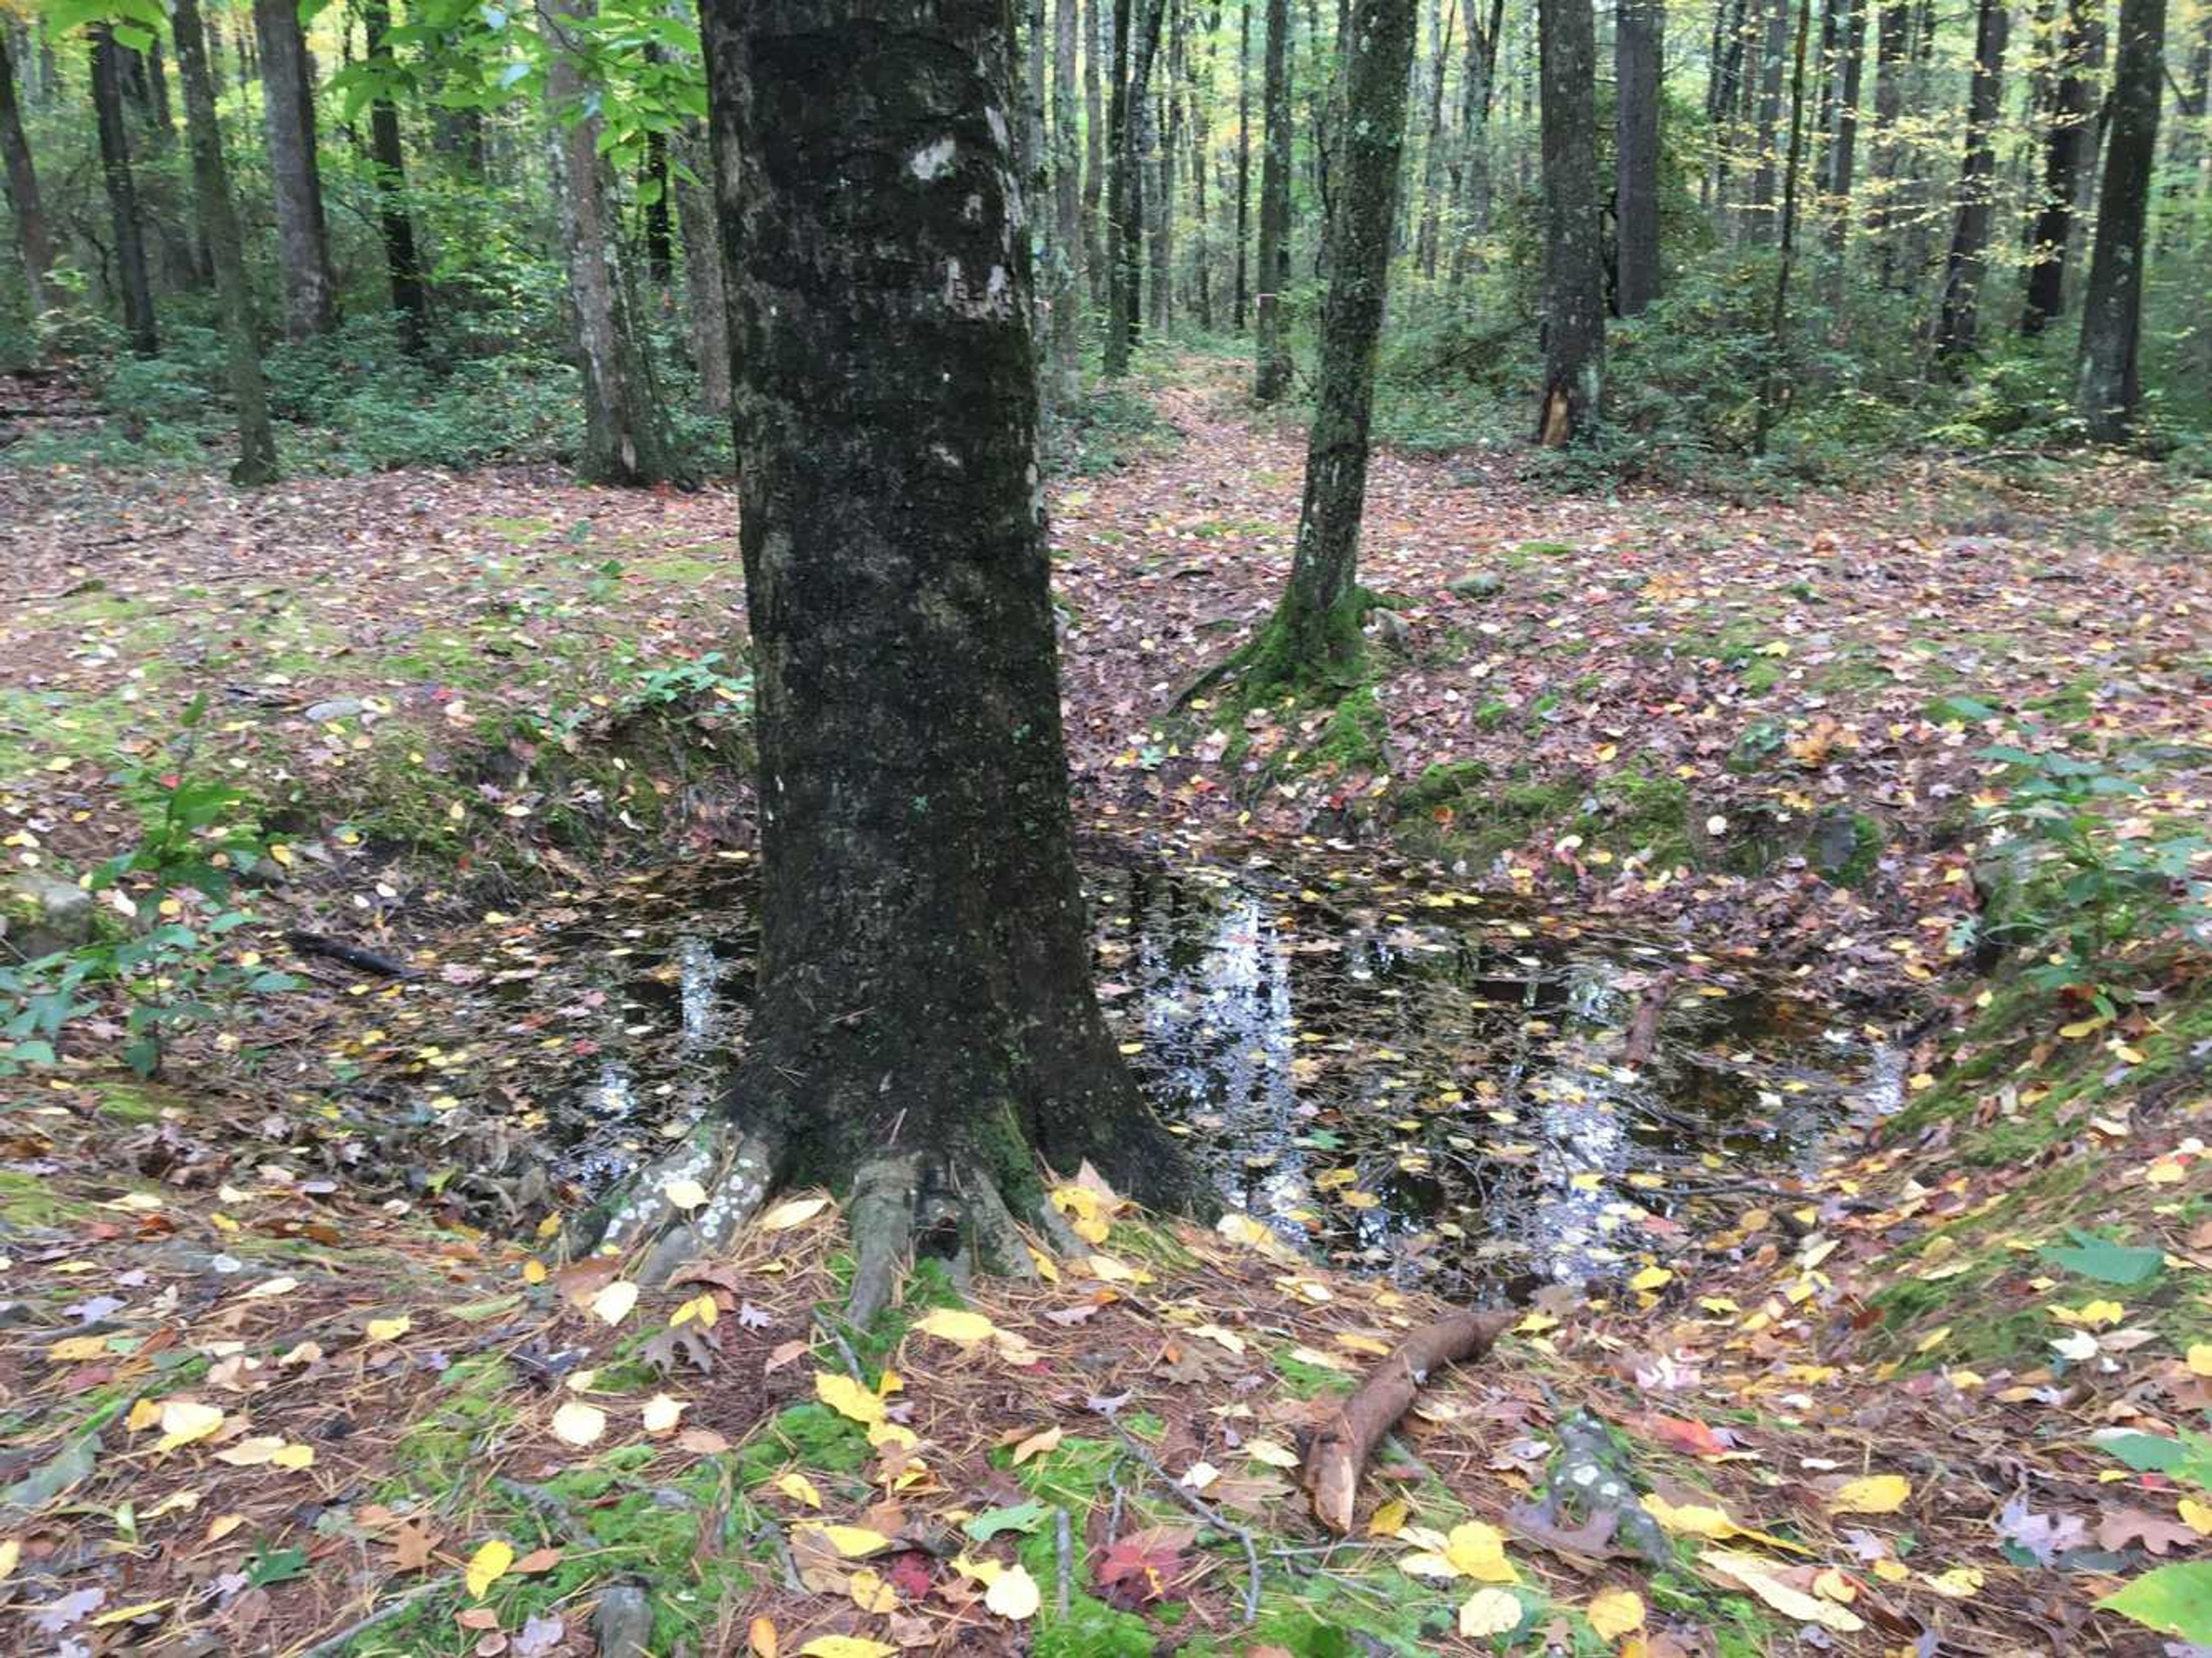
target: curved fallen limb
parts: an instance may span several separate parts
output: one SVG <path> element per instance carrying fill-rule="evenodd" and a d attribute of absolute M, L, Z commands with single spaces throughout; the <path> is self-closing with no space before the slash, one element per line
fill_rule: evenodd
<path fill-rule="evenodd" d="M 1516 1309 L 1457 1312 L 1414 1332 L 1376 1367 L 1361 1386 L 1315 1434 L 1301 1469 L 1301 1484 L 1309 1492 L 1316 1517 L 1332 1531 L 1343 1535 L 1352 1529 L 1359 1481 L 1375 1447 L 1409 1409 L 1421 1385 L 1441 1367 L 1481 1356 L 1522 1315 Z"/>

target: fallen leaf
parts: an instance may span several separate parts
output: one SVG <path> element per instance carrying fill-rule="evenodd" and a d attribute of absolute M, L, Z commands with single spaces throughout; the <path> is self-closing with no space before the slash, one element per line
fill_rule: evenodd
<path fill-rule="evenodd" d="M 642 1426 L 647 1433 L 658 1435 L 671 1432 L 676 1428 L 688 1405 L 663 1393 L 653 1395 L 646 1401 L 641 1411 Z"/>
<path fill-rule="evenodd" d="M 553 1434 L 564 1443 L 580 1448 L 595 1443 L 605 1434 L 607 1420 L 604 1410 L 580 1400 L 572 1400 L 562 1404 L 554 1414 L 551 1424 Z"/>
<path fill-rule="evenodd" d="M 778 1205 L 763 1213 L 757 1223 L 759 1229 L 767 1231 L 788 1230 L 802 1224 L 821 1212 L 829 1204 L 829 1199 L 821 1195 L 792 1199 Z"/>
<path fill-rule="evenodd" d="M 965 1346 L 989 1339 L 997 1328 L 987 1316 L 964 1309 L 938 1307 L 912 1325 L 913 1330 Z"/>
<path fill-rule="evenodd" d="M 1525 1614 L 1523 1604 L 1516 1595 L 1502 1588 L 1490 1588 L 1479 1590 L 1460 1606 L 1457 1618 L 1458 1632 L 1463 1638 L 1474 1639 L 1506 1633 L 1518 1627 Z"/>
<path fill-rule="evenodd" d="M 638 1299 L 640 1287 L 632 1281 L 617 1279 L 606 1284 L 593 1296 L 590 1303 L 590 1311 L 604 1323 L 611 1327 L 619 1324 L 630 1312 Z"/>
<path fill-rule="evenodd" d="M 1880 1515 L 1897 1512 L 1911 1496 L 1911 1482 L 1898 1474 L 1869 1475 L 1848 1481 L 1829 1495 L 1826 1505 L 1831 1515 L 1859 1514 Z"/>
<path fill-rule="evenodd" d="M 815 1393 L 821 1401 L 848 1418 L 864 1423 L 879 1422 L 884 1418 L 885 1407 L 881 1398 L 849 1376 L 836 1373 L 817 1372 L 815 1378 Z"/>
<path fill-rule="evenodd" d="M 484 1543 L 471 1557 L 465 1569 L 465 1582 L 467 1591 L 472 1599 L 483 1600 L 491 1585 L 507 1572 L 515 1558 L 514 1548 L 504 1540 L 495 1539 Z"/>
<path fill-rule="evenodd" d="M 1644 1603 L 1639 1595 L 1629 1589 L 1620 1589 L 1604 1592 L 1592 1599 L 1584 1614 L 1600 1637 L 1610 1642 L 1643 1627 L 1646 1614 Z"/>
<path fill-rule="evenodd" d="M 1025 1567 L 1017 1564 L 1000 1573 L 989 1585 L 984 1600 L 987 1608 L 1000 1617 L 1018 1621 L 1031 1618 L 1038 1611 L 1042 1598 L 1036 1583 Z"/>

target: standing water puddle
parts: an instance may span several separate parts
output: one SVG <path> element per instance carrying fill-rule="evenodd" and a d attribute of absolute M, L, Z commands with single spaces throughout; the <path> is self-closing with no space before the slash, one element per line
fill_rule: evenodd
<path fill-rule="evenodd" d="M 1808 1167 L 1822 1132 L 1844 1118 L 1894 1109 L 1899 1066 L 1864 1030 L 1830 1025 L 1811 1005 L 1754 990 L 1741 969 L 1500 902 L 1339 871 L 1298 878 L 1263 865 L 1239 870 L 1088 863 L 1102 1002 L 1157 1109 L 1190 1144 L 1224 1198 L 1300 1244 L 1350 1266 L 1425 1281 L 1449 1293 L 1510 1279 L 1607 1278 L 1632 1250 L 1659 1249 L 1707 1203 L 1739 1210 Z M 459 1092 L 552 1145 L 560 1172 L 593 1193 L 651 1156 L 715 1102 L 742 1038 L 757 949 L 752 865 L 732 855 L 708 870 L 644 878 L 490 928 L 480 958 L 447 963 L 448 983 L 474 986 L 465 1037 L 413 1054 L 420 1104 L 449 1111 Z"/>

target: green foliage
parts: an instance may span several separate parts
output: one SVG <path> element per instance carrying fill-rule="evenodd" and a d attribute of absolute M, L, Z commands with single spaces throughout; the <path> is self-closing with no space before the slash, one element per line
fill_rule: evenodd
<path fill-rule="evenodd" d="M 247 996 L 293 990 L 297 980 L 225 953 L 224 937 L 252 919 L 232 902 L 241 875 L 270 850 L 248 796 L 221 780 L 139 768 L 125 772 L 125 786 L 140 798 L 143 825 L 139 844 L 96 869 L 87 884 L 97 893 L 132 878 L 158 902 L 186 889 L 204 897 L 215 913 L 190 921 L 183 904 L 143 931 L 94 938 L 79 948 L 40 957 L 0 971 L 0 1076 L 56 1061 L 56 1043 L 66 1024 L 100 1011 L 96 992 L 120 995 L 127 1007 L 125 1061 L 143 1076 L 158 1069 L 166 1042 L 185 1029 L 228 1017 L 231 1003 Z M 184 720 L 187 738 L 199 719 L 202 704 L 196 701 Z"/>

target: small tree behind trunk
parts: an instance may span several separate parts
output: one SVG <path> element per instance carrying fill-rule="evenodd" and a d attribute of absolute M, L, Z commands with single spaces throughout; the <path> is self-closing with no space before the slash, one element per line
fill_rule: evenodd
<path fill-rule="evenodd" d="M 1262 108 L 1262 151 L 1257 278 L 1255 398 L 1264 405 L 1279 400 L 1288 388 L 1291 367 L 1284 333 L 1283 301 L 1290 275 L 1290 223 L 1291 113 L 1287 69 L 1289 0 L 1266 0 Z"/>
<path fill-rule="evenodd" d="M 198 213 L 214 266 L 230 384 L 239 431 L 239 458 L 230 475 L 240 485 L 262 486 L 276 479 L 277 461 L 260 362 L 257 325 L 245 264 L 242 239 L 217 123 L 214 74 L 202 31 L 198 0 L 173 0 L 172 22 L 182 87 Z"/>
<path fill-rule="evenodd" d="M 53 307 L 56 300 L 49 287 L 55 259 L 53 244 L 39 190 L 32 155 L 22 127 L 17 100 L 13 63 L 4 32 L 0 32 L 0 163 L 4 163 L 6 191 L 23 266 L 33 326 Z"/>
<path fill-rule="evenodd" d="M 2100 27 L 2094 0 L 2067 0 L 2064 33 L 2058 51 L 2044 162 L 2042 202 L 2032 234 L 2021 332 L 2032 336 L 2042 332 L 2046 323 L 2063 314 L 2066 276 L 2075 201 L 2092 157 L 2094 137 L 2095 87 L 2087 71 L 2094 31 Z"/>
<path fill-rule="evenodd" d="M 1940 313 L 1936 333 L 1936 354 L 1940 362 L 1950 362 L 1972 351 L 1976 341 L 1979 292 L 1985 270 L 1996 191 L 1995 131 L 2001 103 L 2002 64 L 2009 22 L 2005 0 L 1980 0 L 1966 125 L 1965 157 L 1961 170 L 1954 234 L 1947 261 Z"/>
<path fill-rule="evenodd" d="M 1081 312 L 1084 301 L 1083 267 L 1086 253 L 1081 189 L 1083 144 L 1077 82 L 1079 0 L 1055 0 L 1052 86 L 1052 185 L 1056 228 L 1051 270 L 1051 364 L 1054 381 L 1053 399 L 1063 407 L 1071 407 L 1081 394 Z"/>
<path fill-rule="evenodd" d="M 1660 112 L 1664 12 L 1661 0 L 1619 0 L 1616 21 L 1617 310 L 1624 318 L 1638 315 L 1660 292 L 1660 233 L 1658 207 L 1660 160 Z"/>
<path fill-rule="evenodd" d="M 403 346 L 411 352 L 420 352 L 425 343 L 428 307 L 428 295 L 421 270 L 407 190 L 405 160 L 398 107 L 388 94 L 380 94 L 371 103 L 370 150 L 379 207 L 379 222 L 393 310 L 398 315 Z M 391 59 L 389 0 L 364 0 L 362 9 L 368 55 L 371 60 Z"/>

